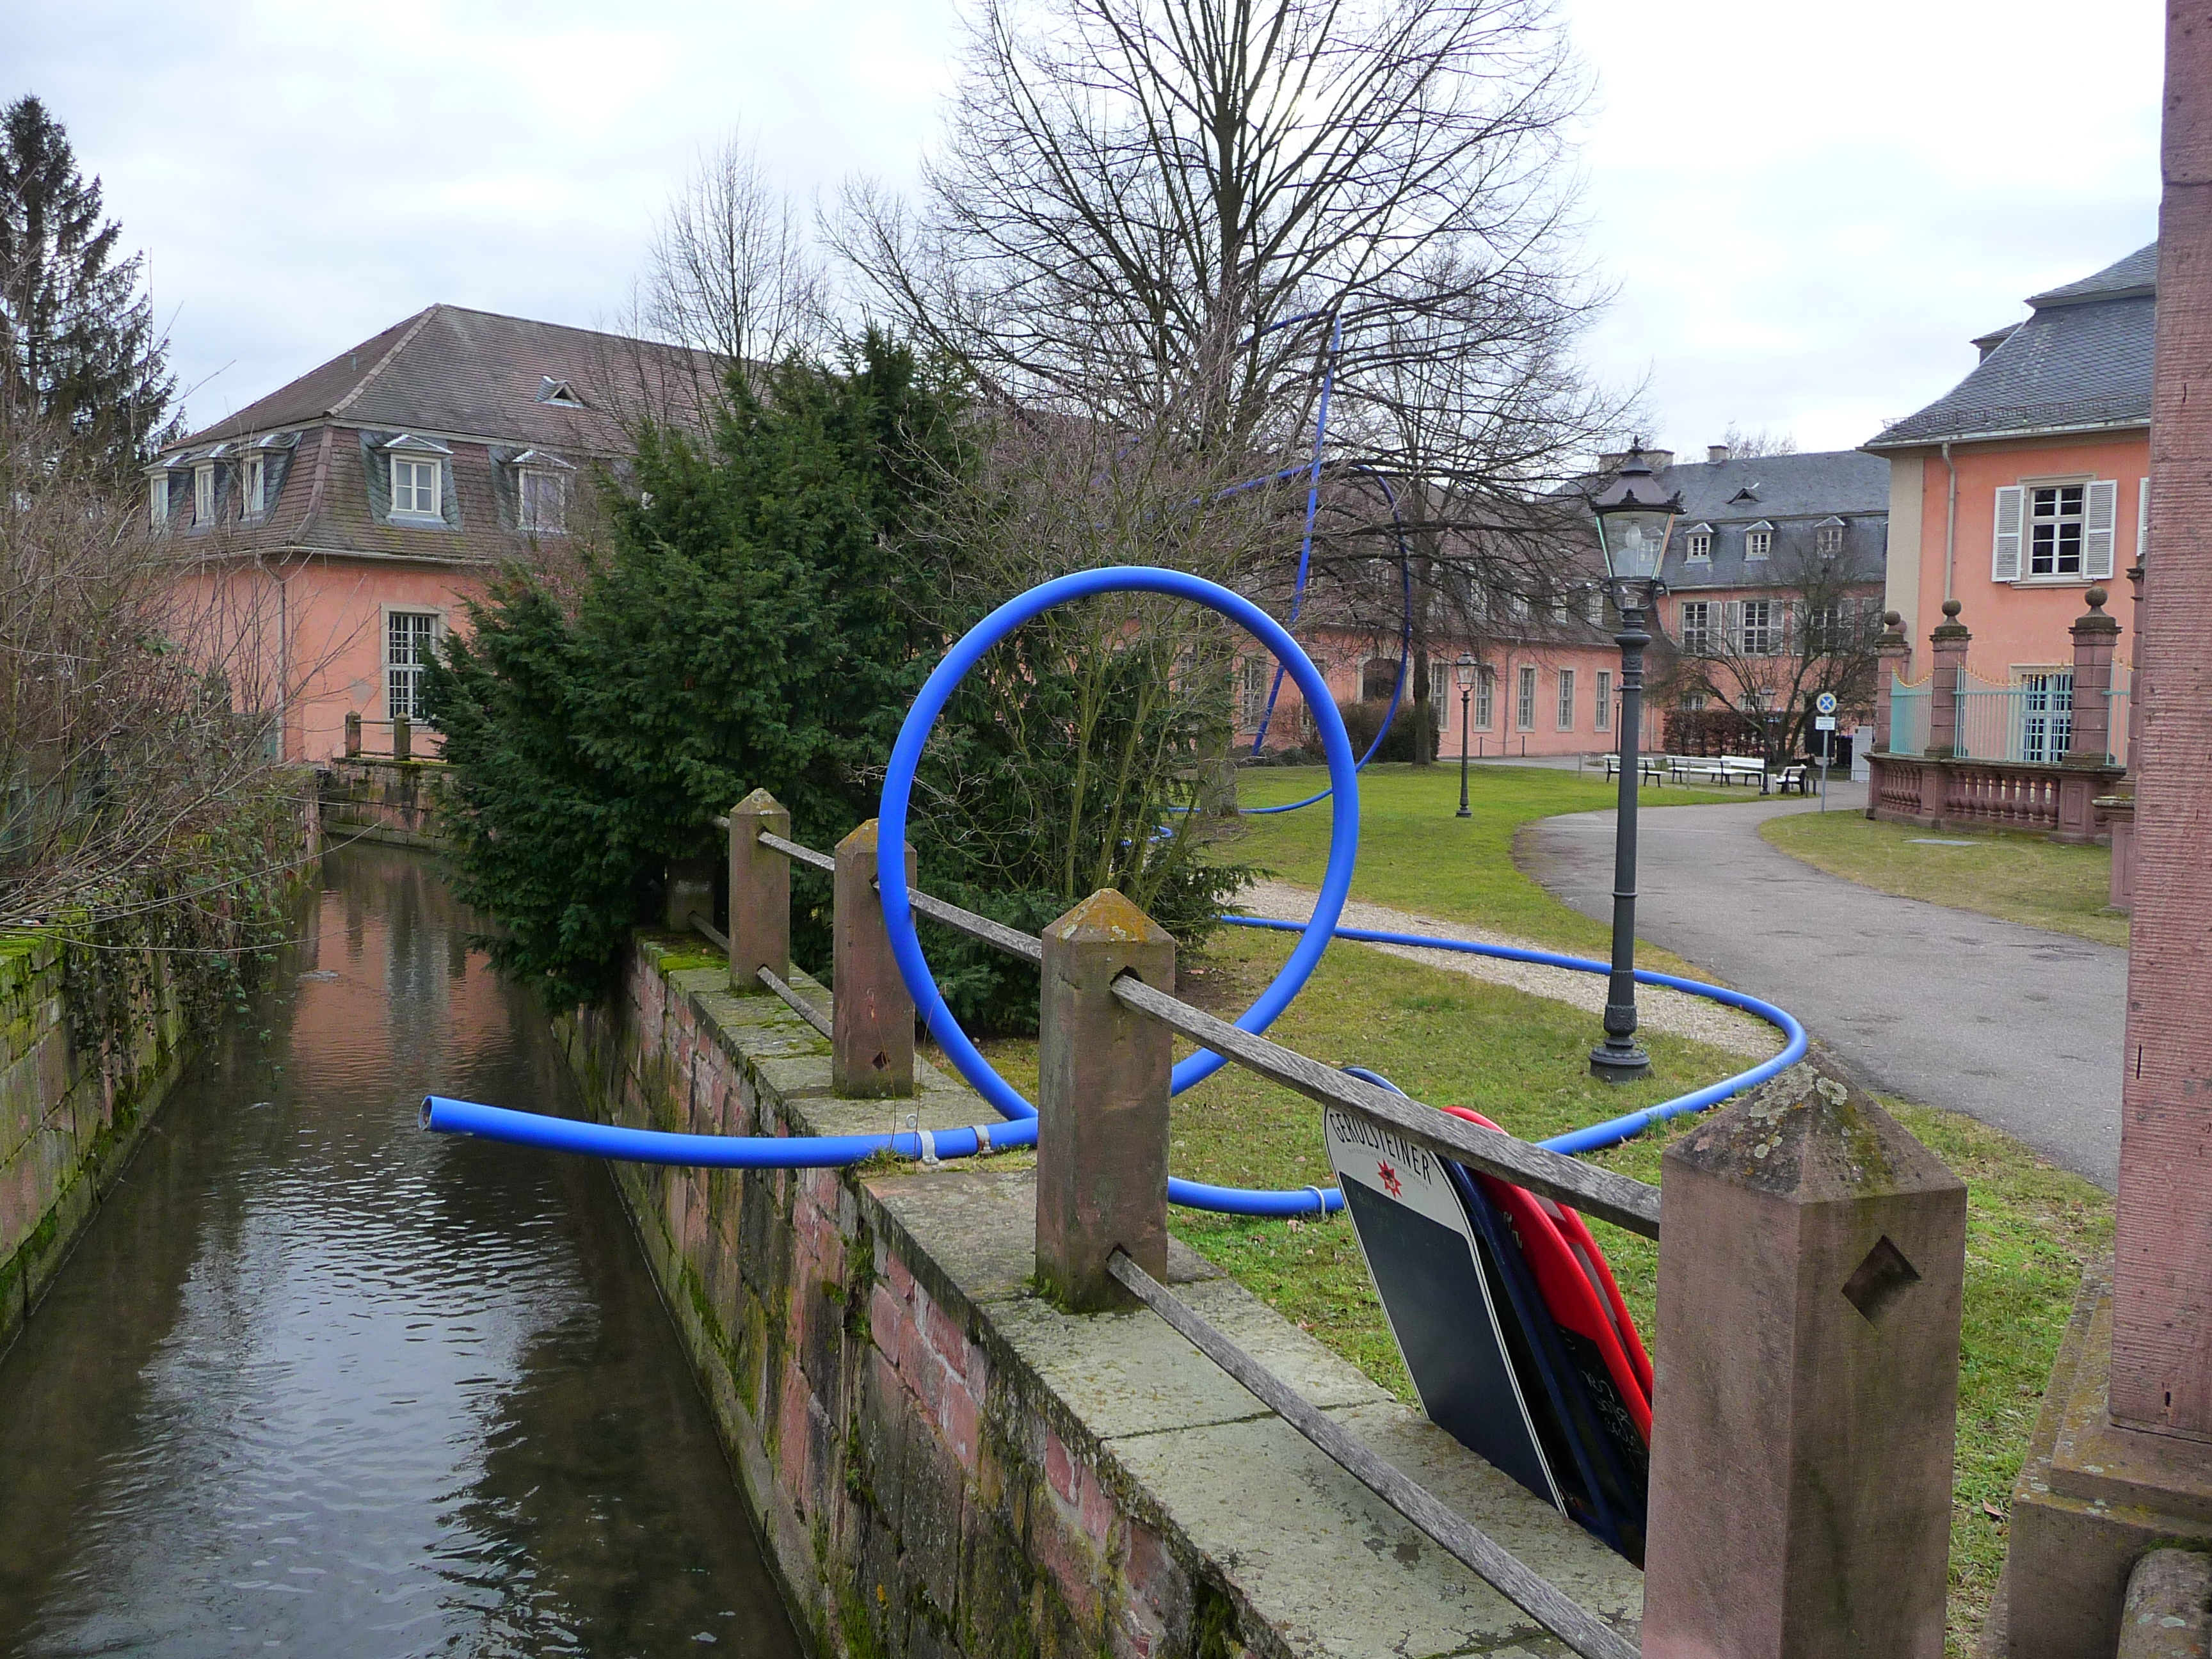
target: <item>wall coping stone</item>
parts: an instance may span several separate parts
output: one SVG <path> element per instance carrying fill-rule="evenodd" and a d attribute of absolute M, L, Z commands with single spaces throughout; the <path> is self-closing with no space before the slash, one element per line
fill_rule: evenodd
<path fill-rule="evenodd" d="M 992 1368 L 1091 1469 L 1121 1510 L 1156 1531 L 1187 1571 L 1228 1588 L 1245 1642 L 1267 1653 L 1334 1656 L 1524 1654 L 1555 1651 L 1555 1641 L 1321 1453 L 1146 1309 L 1081 1316 L 1062 1314 L 1035 1291 L 1035 1154 L 1016 1152 L 930 1170 L 867 1164 L 835 1173 L 871 1233 L 983 1351 Z M 1211 1321 L 1374 1449 L 1573 1598 L 1633 1637 L 1641 1612 L 1642 1575 L 1579 1527 L 1486 1463 L 1180 1243 L 1172 1244 L 1168 1279 Z M 891 1102 L 831 1098 L 830 1044 L 775 996 L 733 994 L 718 954 L 697 940 L 640 933 L 631 971 L 659 975 L 755 1093 L 761 1119 L 794 1134 L 880 1132 L 915 1114 L 931 1130 L 1001 1121 L 969 1087 L 918 1058 L 915 1096 Z M 759 1518 L 779 1553 L 810 1544 L 788 1510 Z M 777 1466 L 758 1444 L 734 1449 L 752 1486 Z M 814 1582 L 826 1564 L 781 1560 L 786 1583 Z M 818 982 L 795 969 L 790 983 L 819 1006 L 828 997 Z"/>

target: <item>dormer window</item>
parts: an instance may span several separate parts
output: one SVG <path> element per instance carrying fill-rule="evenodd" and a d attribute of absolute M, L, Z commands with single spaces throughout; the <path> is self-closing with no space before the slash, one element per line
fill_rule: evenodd
<path fill-rule="evenodd" d="M 517 475 L 517 526 L 526 534 L 566 534 L 565 512 L 568 475 L 574 470 L 569 463 L 544 452 L 530 449 L 511 461 Z"/>
<path fill-rule="evenodd" d="M 1832 558 L 1839 556 L 1842 550 L 1845 527 L 1844 521 L 1837 517 L 1832 517 L 1820 522 L 1815 528 L 1814 537 L 1815 552 L 1820 558 Z"/>
<path fill-rule="evenodd" d="M 1757 493 L 1757 484 L 1743 485 L 1729 500 L 1729 505 L 1735 505 L 1757 501 L 1759 498 Z"/>
<path fill-rule="evenodd" d="M 249 520 L 259 518 L 266 512 L 267 471 L 266 456 L 256 453 L 247 457 L 245 465 L 244 515 Z"/>
<path fill-rule="evenodd" d="M 1747 561 L 1762 561 L 1770 557 L 1772 544 L 1773 528 L 1770 522 L 1762 520 L 1748 528 L 1746 532 L 1744 556 Z"/>
<path fill-rule="evenodd" d="M 404 433 L 385 443 L 390 495 L 389 519 L 392 523 L 427 527 L 444 526 L 444 477 L 446 462 L 452 453 L 446 444 Z"/>
<path fill-rule="evenodd" d="M 538 403 L 581 410 L 586 405 L 566 380 L 544 375 L 537 399 Z"/>
<path fill-rule="evenodd" d="M 1701 523 L 1691 527 L 1686 532 L 1686 557 L 1690 562 L 1710 562 L 1711 556 L 1713 532 L 1710 525 Z"/>
<path fill-rule="evenodd" d="M 216 515 L 216 465 L 211 461 L 199 463 L 194 469 L 194 497 L 193 522 L 197 527 L 213 524 Z"/>

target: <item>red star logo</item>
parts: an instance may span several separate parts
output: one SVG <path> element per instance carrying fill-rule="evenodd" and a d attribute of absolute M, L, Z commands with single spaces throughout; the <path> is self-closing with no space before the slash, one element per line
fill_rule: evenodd
<path fill-rule="evenodd" d="M 1402 1184 L 1395 1169 L 1388 1162 L 1378 1162 L 1378 1175 L 1387 1191 L 1395 1198 L 1401 1194 Z"/>

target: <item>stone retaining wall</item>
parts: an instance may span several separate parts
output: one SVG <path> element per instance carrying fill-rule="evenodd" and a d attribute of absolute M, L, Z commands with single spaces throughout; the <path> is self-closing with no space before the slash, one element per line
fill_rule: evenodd
<path fill-rule="evenodd" d="M 336 840 L 359 839 L 438 851 L 448 845 L 437 823 L 438 807 L 450 785 L 450 770 L 441 761 L 359 757 L 331 759 L 320 769 L 321 813 L 325 831 Z"/>
<path fill-rule="evenodd" d="M 818 1652 L 864 1656 L 1012 1656 L 1557 1655 L 1565 1650 L 1327 1460 L 1147 1310 L 1073 1318 L 1034 1294 L 1034 1172 L 1025 1154 L 925 1170 L 908 1165 L 770 1174 L 617 1166 L 621 1188 L 801 1629 Z M 859 1133 L 890 1127 L 893 1105 L 832 1099 L 828 1043 L 774 997 L 731 994 L 723 960 L 691 941 L 641 936 L 613 1006 L 561 1022 L 562 1047 L 595 1115 L 635 1127 L 733 1134 Z M 1169 1276 L 1206 1316 L 1390 1460 L 1580 1601 L 1632 1633 L 1642 1589 L 1634 1570 L 1179 1245 Z M 978 1096 L 922 1065 L 920 1097 L 896 1104 L 931 1128 L 995 1121 Z"/>
<path fill-rule="evenodd" d="M 50 933 L 0 936 L 0 1351 L 10 1343 L 131 1155 L 185 1058 L 185 1021 L 161 957 L 153 963 L 154 990 L 135 1023 L 135 1041 L 126 1052 L 110 1048 L 103 1064 L 98 1046 L 73 1034 L 61 944 Z"/>

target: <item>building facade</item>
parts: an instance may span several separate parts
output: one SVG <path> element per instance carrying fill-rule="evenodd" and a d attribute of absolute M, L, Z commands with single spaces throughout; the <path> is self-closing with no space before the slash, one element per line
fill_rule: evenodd
<path fill-rule="evenodd" d="M 1981 360 L 1945 397 L 1885 429 L 1864 448 L 1888 463 L 1893 538 L 1885 604 L 1899 616 L 1905 653 L 1897 664 L 1896 743 L 1914 753 L 1929 740 L 1923 705 L 1935 663 L 1930 638 L 1953 601 L 1966 633 L 1955 747 L 1974 758 L 2053 764 L 2069 750 L 2074 720 L 2074 625 L 2085 614 L 2087 590 L 2107 586 L 2140 556 L 2149 518 L 2149 428 L 2156 244 L 2091 276 L 2029 299 L 2030 317 L 1976 339 Z M 2124 602 L 2111 608 L 2121 627 L 2109 694 L 2108 753 L 2124 764 L 2134 617 Z"/>
<path fill-rule="evenodd" d="M 556 559 L 581 510 L 590 468 L 623 459 L 625 416 L 646 407 L 664 416 L 695 414 L 714 365 L 697 354 L 586 331 L 437 304 L 336 357 L 231 416 L 170 446 L 148 470 L 149 520 L 179 545 L 183 565 L 254 641 L 255 687 L 233 689 L 248 711 L 268 717 L 270 744 L 287 759 L 319 762 L 343 751 L 349 714 L 360 717 L 373 752 L 397 720 L 418 718 L 421 672 L 430 652 L 504 562 Z"/>

